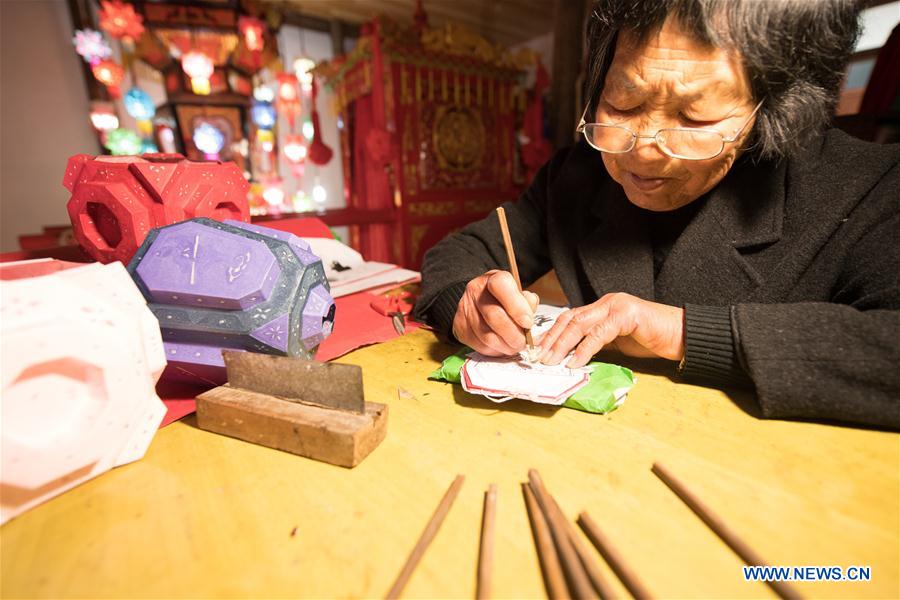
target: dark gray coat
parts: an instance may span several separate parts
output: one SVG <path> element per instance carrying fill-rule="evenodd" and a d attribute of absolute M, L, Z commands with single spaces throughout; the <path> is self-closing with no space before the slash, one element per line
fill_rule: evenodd
<path fill-rule="evenodd" d="M 739 160 L 676 241 L 655 279 L 652 246 L 641 211 L 628 202 L 621 187 L 608 176 L 599 154 L 583 142 L 560 152 L 542 169 L 520 200 L 505 206 L 523 285 L 528 285 L 553 267 L 572 306 L 588 304 L 609 292 L 625 292 L 661 303 L 688 307 L 687 347 L 688 363 L 696 362 L 695 374 L 717 375 L 720 381 L 734 380 L 725 364 L 716 364 L 716 351 L 695 344 L 697 324 L 711 314 L 724 315 L 725 362 L 732 361 L 752 380 L 764 416 L 836 419 L 900 429 L 900 145 L 883 146 L 865 143 L 833 129 L 822 136 L 802 155 L 776 164 Z M 423 267 L 423 286 L 415 314 L 446 333 L 466 282 L 492 268 L 508 268 L 495 215 L 446 238 L 427 253 Z"/>

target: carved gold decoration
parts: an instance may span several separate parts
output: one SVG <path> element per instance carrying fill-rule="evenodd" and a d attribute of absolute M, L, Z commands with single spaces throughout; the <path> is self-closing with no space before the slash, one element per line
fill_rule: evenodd
<path fill-rule="evenodd" d="M 440 168 L 456 171 L 466 171 L 471 170 L 479 166 L 483 157 L 485 144 L 485 132 L 480 113 L 468 108 L 457 106 L 442 106 L 437 109 L 433 134 L 433 145 Z"/>
<path fill-rule="evenodd" d="M 416 102 L 422 102 L 422 87 L 421 74 L 420 70 L 416 65 L 415 70 L 415 96 Z"/>
<path fill-rule="evenodd" d="M 429 225 L 420 224 L 416 225 L 412 225 L 410 229 L 410 252 L 412 257 L 418 257 L 421 244 L 423 238 L 428 231 Z"/>
<path fill-rule="evenodd" d="M 520 69 L 527 67 L 531 62 L 534 51 L 526 48 L 520 49 L 514 52 L 506 50 L 500 45 L 494 45 L 483 37 L 464 25 L 450 23 L 446 23 L 440 28 L 429 28 L 422 32 L 420 40 L 427 51 L 474 58 L 496 66 Z"/>
<path fill-rule="evenodd" d="M 482 199 L 483 200 L 469 199 L 463 203 L 463 212 L 466 214 L 477 214 L 489 212 L 501 204 L 504 201 L 498 199 L 494 200 Z"/>
<path fill-rule="evenodd" d="M 454 215 L 460 213 L 460 208 L 457 202 L 452 200 L 445 201 L 422 201 L 409 204 L 407 208 L 408 214 L 412 217 L 444 217 Z"/>

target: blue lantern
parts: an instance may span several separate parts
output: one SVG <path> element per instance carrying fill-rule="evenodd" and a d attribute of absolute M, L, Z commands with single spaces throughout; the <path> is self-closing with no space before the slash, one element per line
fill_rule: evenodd
<path fill-rule="evenodd" d="M 141 143 L 141 154 L 148 153 L 158 153 L 159 149 L 153 141 L 149 139 L 143 139 Z"/>
<path fill-rule="evenodd" d="M 259 129 L 270 130 L 274 127 L 276 119 L 276 110 L 271 102 L 267 102 L 254 100 L 251 110 L 251 117 L 254 123 Z"/>
<path fill-rule="evenodd" d="M 194 129 L 193 136 L 194 146 L 207 155 L 216 155 L 221 151 L 224 146 L 225 140 L 224 134 L 216 127 L 208 122 L 203 122 Z"/>
<path fill-rule="evenodd" d="M 132 87 L 125 95 L 123 99 L 124 105 L 127 113 L 138 121 L 149 120 L 153 118 L 156 112 L 155 104 L 147 92 L 137 87 Z"/>

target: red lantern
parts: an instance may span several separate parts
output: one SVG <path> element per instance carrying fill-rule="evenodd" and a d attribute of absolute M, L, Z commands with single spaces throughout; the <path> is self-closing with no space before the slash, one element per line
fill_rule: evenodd
<path fill-rule="evenodd" d="M 117 63 L 111 60 L 106 59 L 97 63 L 92 66 L 92 72 L 95 78 L 101 83 L 108 87 L 109 94 L 115 98 L 119 98 L 121 94 L 119 86 L 124 78 L 124 69 Z"/>
<path fill-rule="evenodd" d="M 119 0 L 101 0 L 101 8 L 99 12 L 100 26 L 111 36 L 118 39 L 138 40 L 145 30 L 142 24 L 142 17 L 136 13 L 132 5 L 124 3 Z"/>
<path fill-rule="evenodd" d="M 261 51 L 264 47 L 265 43 L 264 36 L 265 27 L 263 22 L 257 18 L 249 17 L 240 17 L 238 21 L 238 27 L 248 50 L 255 52 Z"/>
<path fill-rule="evenodd" d="M 298 80 L 295 75 L 287 73 L 282 73 L 277 76 L 278 84 L 278 98 L 279 109 L 287 116 L 291 128 L 293 129 L 294 121 L 296 115 L 300 109 L 300 100 L 298 86 Z"/>
<path fill-rule="evenodd" d="M 278 74 L 278 96 L 280 101 L 290 104 L 295 103 L 299 104 L 298 83 L 297 77 L 295 75 L 287 73 Z"/>

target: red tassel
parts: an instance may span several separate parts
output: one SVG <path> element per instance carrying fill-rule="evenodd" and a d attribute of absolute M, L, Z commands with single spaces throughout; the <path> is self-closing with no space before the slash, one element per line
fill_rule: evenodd
<path fill-rule="evenodd" d="M 320 121 L 316 103 L 317 93 L 317 83 L 314 76 L 312 86 L 312 109 L 311 118 L 313 129 L 313 138 L 309 148 L 307 158 L 313 163 L 317 165 L 325 165 L 330 161 L 333 155 L 333 150 L 324 143 L 322 139 Z"/>

